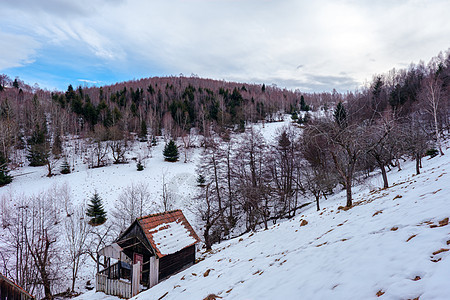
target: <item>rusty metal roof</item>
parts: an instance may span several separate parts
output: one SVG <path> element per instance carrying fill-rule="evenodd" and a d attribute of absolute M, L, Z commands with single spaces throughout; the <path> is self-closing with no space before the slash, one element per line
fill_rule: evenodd
<path fill-rule="evenodd" d="M 181 210 L 174 210 L 166 212 L 150 215 L 138 218 L 137 220 L 144 232 L 153 249 L 155 249 L 157 256 L 160 258 L 166 255 L 174 253 L 199 242 L 199 238 L 185 217 Z"/>

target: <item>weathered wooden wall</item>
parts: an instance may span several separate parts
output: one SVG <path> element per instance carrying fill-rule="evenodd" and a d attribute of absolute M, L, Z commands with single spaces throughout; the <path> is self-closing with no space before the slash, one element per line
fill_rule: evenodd
<path fill-rule="evenodd" d="M 184 267 L 195 262 L 195 245 L 192 245 L 173 254 L 167 255 L 161 258 L 159 264 L 159 281 L 169 276 L 178 271 Z"/>
<path fill-rule="evenodd" d="M 22 300 L 35 299 L 19 287 L 17 286 L 11 281 L 2 275 L 0 273 L 0 300 Z"/>

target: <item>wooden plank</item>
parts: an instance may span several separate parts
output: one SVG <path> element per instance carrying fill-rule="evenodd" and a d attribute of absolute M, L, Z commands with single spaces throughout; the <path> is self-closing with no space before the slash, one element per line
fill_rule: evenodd
<path fill-rule="evenodd" d="M 150 274 L 149 275 L 149 288 L 153 287 L 154 285 L 158 284 L 159 276 L 159 259 L 156 258 L 156 256 L 152 256 L 151 258 L 150 256 L 150 265 L 149 270 Z"/>
<path fill-rule="evenodd" d="M 138 295 L 140 286 L 141 268 L 141 262 L 139 261 L 135 264 L 133 264 L 132 271 L 132 296 Z"/>

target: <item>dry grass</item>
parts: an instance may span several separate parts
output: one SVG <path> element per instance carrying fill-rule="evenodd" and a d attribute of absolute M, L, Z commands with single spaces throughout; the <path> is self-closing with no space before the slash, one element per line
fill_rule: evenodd
<path fill-rule="evenodd" d="M 442 248 L 438 250 L 434 252 L 433 251 L 433 255 L 435 255 L 439 254 L 443 252 L 449 251 L 449 249 L 443 248 Z"/>
<path fill-rule="evenodd" d="M 385 295 L 385 292 L 381 290 L 379 290 L 376 294 L 377 297 L 379 297 L 383 295 L 384 293 Z"/>
<path fill-rule="evenodd" d="M 448 217 L 440 221 L 439 222 L 439 226 L 441 227 L 445 226 L 449 224 L 449 219 Z"/>
<path fill-rule="evenodd" d="M 300 226 L 304 226 L 308 224 L 308 221 L 304 220 L 302 220 L 300 224 Z"/>
<path fill-rule="evenodd" d="M 203 299 L 204 300 L 213 300 L 219 299 L 223 298 L 214 294 L 210 294 Z"/>
<path fill-rule="evenodd" d="M 447 218 L 449 217 L 445 218 L 437 223 L 439 223 L 439 225 L 434 224 L 430 225 L 430 228 L 434 228 L 446 226 L 449 224 L 449 218 Z"/>
<path fill-rule="evenodd" d="M 408 242 L 413 238 L 417 236 L 416 234 L 415 234 L 411 236 L 405 241 Z"/>
<path fill-rule="evenodd" d="M 417 276 L 413 279 L 411 280 L 416 281 L 421 280 L 421 277 L 419 276 Z"/>
<path fill-rule="evenodd" d="M 390 229 L 392 231 L 397 231 L 398 229 L 399 228 L 395 226 Z"/>
<path fill-rule="evenodd" d="M 378 210 L 380 211 L 375 212 L 372 217 L 376 216 L 377 215 L 382 213 L 382 210 Z"/>
<path fill-rule="evenodd" d="M 212 269 L 209 269 L 205 271 L 203 275 L 205 277 L 207 277 Z"/>

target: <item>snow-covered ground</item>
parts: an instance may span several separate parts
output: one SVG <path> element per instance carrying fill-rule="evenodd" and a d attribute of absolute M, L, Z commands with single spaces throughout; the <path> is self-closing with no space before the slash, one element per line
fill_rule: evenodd
<path fill-rule="evenodd" d="M 162 282 L 153 288 L 138 295 L 135 299 L 203 299 L 212 293 L 224 299 L 376 299 L 379 295 L 381 299 L 450 299 L 450 285 L 450 225 L 445 225 L 445 219 L 450 217 L 450 158 L 448 152 L 444 157 L 424 158 L 422 174 L 414 176 L 415 168 L 414 162 L 404 163 L 402 171 L 393 170 L 388 173 L 391 188 L 381 190 L 382 182 L 380 176 L 375 176 L 368 182 L 354 188 L 355 207 L 346 211 L 337 208 L 345 203 L 345 192 L 338 193 L 321 203 L 322 209 L 318 213 L 312 205 L 296 217 L 274 225 L 267 230 L 248 234 L 213 246 L 213 251 L 201 254 L 202 261 Z M 146 170 L 137 173 L 135 163 L 92 169 L 80 164 L 75 166 L 75 173 L 47 178 L 45 168 L 22 168 L 9 186 L 0 189 L 0 196 L 17 193 L 29 195 L 42 192 L 57 184 L 70 186 L 73 203 L 84 203 L 96 190 L 104 200 L 107 211 L 114 206 L 114 202 L 123 189 L 132 183 L 147 182 L 155 198 L 161 198 L 163 173 L 170 190 L 177 196 L 175 207 L 183 209 L 185 200 L 192 196 L 195 186 L 195 170 L 199 157 L 199 149 L 192 150 L 188 162 L 166 163 L 162 157 L 163 142 L 152 150 L 152 157 L 145 160 Z M 76 300 L 101 299 L 113 300 L 117 298 L 89 291 Z M 274 137 L 277 129 L 284 123 L 265 124 L 263 134 L 268 139 Z M 186 209 L 186 216 L 191 223 L 196 222 Z"/>
<path fill-rule="evenodd" d="M 355 197 L 356 206 L 346 212 L 337 208 L 345 203 L 345 193 L 338 194 L 323 203 L 325 208 L 318 212 L 312 207 L 295 218 L 272 226 L 269 230 L 253 233 L 216 245 L 211 253 L 206 253 L 203 261 L 138 295 L 135 299 L 203 299 L 212 293 L 225 299 L 374 299 L 379 296 L 383 299 L 450 299 L 450 259 L 448 250 L 450 246 L 450 225 L 446 225 L 450 216 L 450 157 L 446 156 L 425 160 L 422 174 L 414 177 L 414 162 L 406 163 L 402 172 L 394 171 L 388 173 L 393 187 L 369 191 L 363 187 Z M 307 221 L 307 225 L 301 226 L 303 220 Z"/>
<path fill-rule="evenodd" d="M 450 225 L 446 225 L 450 216 L 450 156 L 446 156 L 425 160 L 421 175 L 414 176 L 414 162 L 405 163 L 402 171 L 393 170 L 388 174 L 393 186 L 387 189 L 369 190 L 374 183 L 360 186 L 354 200 L 358 204 L 348 211 L 337 208 L 345 203 L 345 193 L 340 193 L 330 198 L 322 204 L 324 208 L 318 212 L 312 207 L 293 219 L 273 225 L 269 230 L 251 233 L 215 246 L 212 252 L 203 254 L 204 260 L 135 297 L 137 299 L 203 299 L 212 294 L 225 299 L 377 299 L 450 299 L 450 259 L 448 250 L 450 246 Z M 99 293 L 89 292 L 77 299 L 114 299 Z M 379 179 L 374 177 L 375 184 Z"/>

